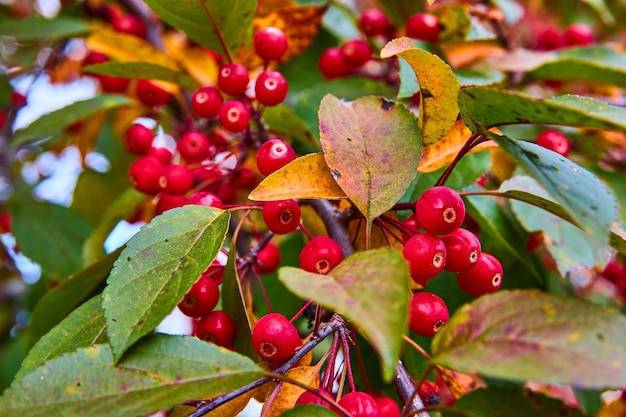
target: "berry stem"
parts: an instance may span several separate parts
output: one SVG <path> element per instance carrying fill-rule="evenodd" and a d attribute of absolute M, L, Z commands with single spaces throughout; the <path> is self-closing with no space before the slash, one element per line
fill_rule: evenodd
<path fill-rule="evenodd" d="M 459 161 L 464 156 L 474 147 L 483 142 L 489 140 L 478 133 L 475 133 L 469 138 L 461 148 L 457 154 L 454 159 L 442 174 L 434 186 L 440 186 L 444 185 Z"/>
<path fill-rule="evenodd" d="M 403 339 L 423 356 L 428 360 L 432 359 L 430 355 L 418 344 L 407 336 L 403 334 Z"/>
<path fill-rule="evenodd" d="M 338 335 L 335 333 L 333 337 L 331 348 L 329 349 L 330 355 L 322 383 L 321 387 L 328 392 L 332 392 L 332 388 L 334 377 L 335 366 L 340 342 Z"/>
<path fill-rule="evenodd" d="M 228 61 L 228 63 L 232 63 L 233 60 L 224 38 L 211 11 L 210 10 L 203 0 L 198 0 L 198 1 L 204 9 L 212 24 L 214 28 L 214 32 L 218 38 Z"/>
<path fill-rule="evenodd" d="M 356 392 L 356 387 L 354 381 L 350 359 L 350 352 L 349 347 L 348 338 L 345 332 L 341 332 L 341 339 L 344 355 L 344 362 L 347 374 L 347 376 L 351 392 Z"/>
<path fill-rule="evenodd" d="M 374 392 L 371 386 L 368 378 L 366 372 L 362 356 L 357 342 L 354 343 L 354 348 L 356 355 L 357 362 L 359 367 L 359 370 L 361 374 L 368 393 L 371 395 Z"/>
<path fill-rule="evenodd" d="M 249 270 L 256 282 L 259 287 L 261 294 L 268 309 L 269 313 L 273 313 L 274 311 L 271 304 L 269 297 L 259 276 L 254 269 L 250 267 Z"/>
<path fill-rule="evenodd" d="M 292 323 L 307 309 L 312 302 L 312 300 L 308 300 L 299 311 L 294 314 L 294 315 L 289 321 Z"/>

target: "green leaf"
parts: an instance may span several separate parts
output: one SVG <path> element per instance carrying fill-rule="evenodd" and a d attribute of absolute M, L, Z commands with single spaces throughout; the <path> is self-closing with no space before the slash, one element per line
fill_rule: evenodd
<path fill-rule="evenodd" d="M 478 86 L 484 86 L 502 83 L 506 79 L 505 73 L 495 70 L 476 70 L 460 68 L 453 71 L 459 82 L 461 87 Z"/>
<path fill-rule="evenodd" d="M 336 417 L 338 414 L 328 408 L 318 405 L 299 405 L 280 414 L 279 417 Z"/>
<path fill-rule="evenodd" d="M 81 20 L 64 16 L 53 19 L 48 19 L 37 17 L 16 20 L 12 19 L 0 22 L 0 36 L 8 36 L 13 37 L 19 42 L 29 42 L 41 40 L 46 42 L 84 35 L 90 31 L 89 26 Z"/>
<path fill-rule="evenodd" d="M 505 151 L 559 203 L 563 206 L 586 234 L 592 248 L 598 256 L 609 245 L 609 230 L 612 222 L 617 219 L 618 213 L 616 201 L 604 183 L 591 173 L 568 159 L 556 153 L 535 144 L 493 134 L 489 134 Z"/>
<path fill-rule="evenodd" d="M 140 338 L 150 332 L 173 310 L 200 275 L 210 264 L 222 246 L 229 224 L 229 212 L 197 205 L 189 205 L 171 210 L 155 218 L 141 229 L 128 243 L 117 260 L 107 281 L 108 285 L 103 292 L 103 305 L 108 326 L 108 334 L 117 361 L 129 347 Z"/>
<path fill-rule="evenodd" d="M 256 5 L 256 0 L 209 1 L 205 0 L 178 0 L 174 2 L 167 0 L 145 0 L 151 9 L 162 19 L 174 28 L 182 31 L 194 41 L 203 46 L 221 53 L 227 53 L 234 54 L 244 45 L 250 34 Z M 224 51 L 220 40 L 221 36 L 229 51 Z"/>
<path fill-rule="evenodd" d="M 442 417 L 454 417 L 458 416 L 467 417 L 526 417 L 530 416 L 553 417 L 581 417 L 585 415 L 577 408 L 568 406 L 560 400 L 526 389 L 499 387 L 483 388 L 472 391 L 463 396 L 451 406 L 438 408 L 441 413 Z"/>
<path fill-rule="evenodd" d="M 124 417 L 149 414 L 162 409 L 169 409 L 173 404 L 208 395 L 219 395 L 247 384 L 262 376 L 264 372 L 247 358 L 192 337 L 153 335 L 128 352 L 127 356 L 116 368 L 111 349 L 108 345 L 97 345 L 74 352 L 52 360 L 12 385 L 4 394 L 2 404 L 8 415 L 27 415 L 33 417 L 56 415 L 68 417 L 88 416 L 93 417 Z"/>
<path fill-rule="evenodd" d="M 533 291 L 503 291 L 482 297 L 458 310 L 443 329 L 435 336 L 432 346 L 433 360 L 437 364 L 467 373 L 476 372 L 485 376 L 524 382 L 530 380 L 540 383 L 559 383 L 581 388 L 613 388 L 626 386 L 626 347 L 623 342 L 626 337 L 626 318 L 616 310 L 592 304 L 579 299 Z"/>
<path fill-rule="evenodd" d="M 104 110 L 109 110 L 117 107 L 129 105 L 132 102 L 127 98 L 120 95 L 100 94 L 95 97 L 89 99 L 76 102 L 63 108 L 44 115 L 23 129 L 17 130 L 9 147 L 15 147 L 26 143 L 46 139 L 63 132 L 66 127 L 95 113 Z"/>
<path fill-rule="evenodd" d="M 23 362 L 19 371 L 15 378 L 19 380 L 39 367 L 49 360 L 62 354 L 72 352 L 77 349 L 108 341 L 106 330 L 106 323 L 101 305 L 101 295 L 96 295 L 75 310 L 65 319 L 39 340 L 31 349 Z"/>
<path fill-rule="evenodd" d="M 538 123 L 626 131 L 626 109 L 610 105 L 594 99 L 570 95 L 561 96 L 548 99 L 538 99 L 515 92 L 499 90 L 486 87 L 472 87 L 461 90 L 459 97 L 459 106 L 463 120 L 472 131 L 477 132 L 496 126 L 511 124 Z"/>
<path fill-rule="evenodd" d="M 46 277 L 53 279 L 59 279 L 64 278 L 80 270 L 83 266 L 81 250 L 84 243 L 92 229 L 92 225 L 71 209 L 47 202 L 22 201 L 10 206 L 13 219 L 13 232 L 23 254 L 40 265 L 45 272 Z"/>
<path fill-rule="evenodd" d="M 283 104 L 281 104 L 276 106 L 266 107 L 263 112 L 263 119 L 268 126 L 270 130 L 286 135 L 286 136 L 304 143 L 313 143 L 318 144 L 316 139 L 302 119 L 290 108 Z"/>
<path fill-rule="evenodd" d="M 320 122 L 320 138 L 324 152 L 324 157 L 333 177 L 346 194 L 360 211 L 371 221 L 389 209 L 402 197 L 416 175 L 421 155 L 421 144 L 419 130 L 413 114 L 402 105 L 383 98 L 371 96 L 361 98 L 351 102 L 344 102 L 331 95 L 327 95 L 321 102 L 319 114 Z"/>
<path fill-rule="evenodd" d="M 384 379 L 389 382 L 395 373 L 395 367 L 399 358 L 402 341 L 402 335 L 406 333 L 408 300 L 408 272 L 407 265 L 401 254 L 386 248 L 359 252 L 348 257 L 327 275 L 320 275 L 307 272 L 298 268 L 284 267 L 279 270 L 279 278 L 290 291 L 304 299 L 310 299 L 328 308 L 338 311 L 357 326 L 359 330 L 377 351 L 381 358 Z"/>
<path fill-rule="evenodd" d="M 196 90 L 198 87 L 197 83 L 188 75 L 182 72 L 156 64 L 141 62 L 107 62 L 100 64 L 87 66 L 81 69 L 83 72 L 135 79 L 142 79 L 142 78 L 162 80 L 178 84 L 192 91 Z"/>
<path fill-rule="evenodd" d="M 72 311 L 102 287 L 122 249 L 119 249 L 63 281 L 57 286 L 49 290 L 37 303 L 31 313 L 28 328 L 28 345 L 31 346 L 51 329 L 59 323 Z"/>

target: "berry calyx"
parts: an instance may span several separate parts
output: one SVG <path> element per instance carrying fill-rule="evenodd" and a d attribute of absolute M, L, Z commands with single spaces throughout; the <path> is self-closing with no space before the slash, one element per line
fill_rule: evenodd
<path fill-rule="evenodd" d="M 299 258 L 300 267 L 306 271 L 319 274 L 327 274 L 343 260 L 344 256 L 343 250 L 337 241 L 327 236 L 317 236 L 308 241 L 304 246 L 301 251 Z"/>
<path fill-rule="evenodd" d="M 126 131 L 124 135 L 124 140 L 123 142 L 126 149 L 133 154 L 144 155 L 150 150 L 155 136 L 152 130 L 140 124 L 132 124 Z"/>
<path fill-rule="evenodd" d="M 418 389 L 418 393 L 423 402 L 425 406 L 434 405 L 438 405 L 440 402 L 440 390 L 438 385 L 434 382 L 426 380 L 421 383 Z"/>
<path fill-rule="evenodd" d="M 190 317 L 201 317 L 206 315 L 213 311 L 219 300 L 219 296 L 220 292 L 217 283 L 209 277 L 202 274 L 199 279 L 190 289 L 185 295 L 183 299 L 178 305 L 178 307 L 182 313 Z"/>
<path fill-rule="evenodd" d="M 457 274 L 457 281 L 460 288 L 466 293 L 471 296 L 478 297 L 482 295 L 492 293 L 498 290 L 502 284 L 503 270 L 500 262 L 493 255 L 483 252 L 475 265 L 468 269 Z"/>
<path fill-rule="evenodd" d="M 321 55 L 318 61 L 318 67 L 322 75 L 329 80 L 350 75 L 353 71 L 353 68 L 344 61 L 340 48 L 336 47 L 332 47 L 325 50 Z"/>
<path fill-rule="evenodd" d="M 448 234 L 460 227 L 465 217 L 465 208 L 463 200 L 455 190 L 444 186 L 435 186 L 425 191 L 418 199 L 416 203 L 416 216 L 419 226 L 430 233 L 439 235 Z"/>
<path fill-rule="evenodd" d="M 257 32 L 254 37 L 254 45 L 256 54 L 261 58 L 267 61 L 281 59 L 288 49 L 287 37 L 283 31 L 275 27 L 266 27 Z"/>
<path fill-rule="evenodd" d="M 200 132 L 191 130 L 181 136 L 177 144 L 177 150 L 186 162 L 197 162 L 215 157 L 216 149 L 207 136 Z"/>
<path fill-rule="evenodd" d="M 438 18 L 432 14 L 426 13 L 419 13 L 414 15 L 413 15 L 407 20 L 406 29 L 406 36 L 427 42 L 433 43 L 437 43 L 439 39 L 440 30 Z"/>
<path fill-rule="evenodd" d="M 267 176 L 281 168 L 296 158 L 295 150 L 286 142 L 280 139 L 271 139 L 260 146 L 257 152 L 256 160 L 258 169 L 262 174 Z"/>
<path fill-rule="evenodd" d="M 427 292 L 418 292 L 412 295 L 409 304 L 409 329 L 416 334 L 422 336 L 432 336 L 438 332 L 449 320 L 449 311 L 444 301 L 440 297 L 433 293 Z"/>
<path fill-rule="evenodd" d="M 460 272 L 473 266 L 479 259 L 481 251 L 481 245 L 479 239 L 471 231 L 460 228 L 451 233 L 440 237 L 446 248 L 446 263 L 444 269 L 451 272 Z"/>
<path fill-rule="evenodd" d="M 233 319 L 225 312 L 221 310 L 215 310 L 200 319 L 195 325 L 194 332 L 194 336 L 202 340 L 213 343 L 219 346 L 226 347 L 231 346 L 236 332 L 236 325 Z"/>
<path fill-rule="evenodd" d="M 158 107 L 168 104 L 172 97 L 171 93 L 170 93 L 149 80 L 143 79 L 137 80 L 136 91 L 137 98 L 145 105 L 151 107 Z"/>
<path fill-rule="evenodd" d="M 249 74 L 247 70 L 243 65 L 235 63 L 229 63 L 221 66 L 218 75 L 217 85 L 220 90 L 226 94 L 234 96 L 241 95 L 246 91 L 249 81 Z"/>
<path fill-rule="evenodd" d="M 218 89 L 212 86 L 204 86 L 196 90 L 192 96 L 191 101 L 192 110 L 197 116 L 208 119 L 211 119 L 217 116 L 224 101 L 222 95 Z"/>
<path fill-rule="evenodd" d="M 377 403 L 369 394 L 362 392 L 353 392 L 343 396 L 339 401 L 338 404 L 348 411 L 353 417 L 379 417 L 379 412 Z"/>
<path fill-rule="evenodd" d="M 219 117 L 220 122 L 224 128 L 231 132 L 236 133 L 244 131 L 248 126 L 251 117 L 249 109 L 243 102 L 236 100 L 232 100 L 225 103 L 220 110 Z"/>
<path fill-rule="evenodd" d="M 268 229 L 274 233 L 279 234 L 286 234 L 292 232 L 297 229 L 300 223 L 301 213 L 299 204 L 294 200 L 283 200 L 281 201 L 266 202 L 263 207 L 262 212 L 263 219 Z"/>
<path fill-rule="evenodd" d="M 132 186 L 139 191 L 148 194 L 155 195 L 161 191 L 160 179 L 162 175 L 164 166 L 160 161 L 152 157 L 146 156 L 138 159 L 129 167 L 129 180 Z"/>
<path fill-rule="evenodd" d="M 287 96 L 288 90 L 288 84 L 285 78 L 280 72 L 272 70 L 266 70 L 261 73 L 256 80 L 255 89 L 256 100 L 260 103 L 266 106 L 274 106 L 283 102 Z"/>
<path fill-rule="evenodd" d="M 191 173 L 185 165 L 175 164 L 164 166 L 160 180 L 161 189 L 168 194 L 177 195 L 182 195 L 188 192 L 193 186 L 193 178 Z"/>
<path fill-rule="evenodd" d="M 280 263 L 280 251 L 278 247 L 273 243 L 269 242 L 257 253 L 256 260 L 254 266 L 257 273 L 262 274 L 268 274 L 273 272 L 277 270 Z"/>
<path fill-rule="evenodd" d="M 567 136 L 561 132 L 557 130 L 546 130 L 541 133 L 536 137 L 535 142 L 536 144 L 553 151 L 563 156 L 567 156 L 571 149 L 571 144 Z"/>
<path fill-rule="evenodd" d="M 442 272 L 446 263 L 446 248 L 444 242 L 440 239 L 433 235 L 428 233 L 417 233 L 406 242 L 403 249 L 403 257 L 408 261 L 410 275 L 413 281 L 423 286 L 427 285 L 427 281 L 433 278 L 441 272 Z"/>
<path fill-rule="evenodd" d="M 263 360 L 278 362 L 288 359 L 301 345 L 301 340 L 297 330 L 293 324 L 284 316 L 278 313 L 270 313 L 259 319 L 252 331 L 252 343 L 255 350 Z"/>
<path fill-rule="evenodd" d="M 344 42 L 340 47 L 341 54 L 344 61 L 349 65 L 353 67 L 360 67 L 370 60 L 372 53 L 371 49 L 368 43 L 360 39 L 352 39 Z"/>
<path fill-rule="evenodd" d="M 387 35 L 391 26 L 391 22 L 387 16 L 379 9 L 367 9 L 359 18 L 358 25 L 361 31 L 367 36 Z"/>

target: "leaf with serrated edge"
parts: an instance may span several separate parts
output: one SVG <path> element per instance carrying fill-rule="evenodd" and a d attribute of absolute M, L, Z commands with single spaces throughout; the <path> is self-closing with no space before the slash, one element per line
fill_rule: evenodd
<path fill-rule="evenodd" d="M 518 381 L 531 380 L 540 383 L 559 383 L 581 388 L 614 388 L 626 386 L 626 347 L 623 342 L 626 338 L 626 318 L 616 310 L 577 299 L 533 290 L 500 291 L 500 292 L 482 297 L 458 310 L 443 329 L 434 337 L 432 345 L 433 360 L 437 364 L 463 372 L 476 372 L 485 376 Z"/>
<path fill-rule="evenodd" d="M 394 375 L 402 341 L 402 335 L 406 332 L 408 300 L 408 271 L 406 262 L 399 253 L 387 248 L 358 252 L 345 259 L 327 275 L 321 275 L 310 273 L 298 268 L 286 267 L 279 269 L 279 278 L 291 292 L 305 299 L 310 299 L 340 313 L 354 323 L 377 351 L 382 361 L 384 379 L 389 382 Z M 385 305 L 384 310 L 379 307 Z"/>
<path fill-rule="evenodd" d="M 322 153 L 313 153 L 298 158 L 266 177 L 249 195 L 249 199 L 257 201 L 275 201 L 289 199 L 324 199 L 333 200 L 346 198 L 346 195 L 333 178 Z"/>
<path fill-rule="evenodd" d="M 170 210 L 155 218 L 132 237 L 116 262 L 107 282 L 103 295 L 103 304 L 108 327 L 108 333 L 116 360 L 137 340 L 151 331 L 169 314 L 215 257 L 222 245 L 228 228 L 229 212 L 199 205 L 188 205 L 183 207 Z"/>
<path fill-rule="evenodd" d="M 371 96 L 363 97 L 351 102 L 345 102 L 329 94 L 322 99 L 319 110 L 320 128 L 320 137 L 326 162 L 333 177 L 345 193 L 364 216 L 370 221 L 389 210 L 404 194 L 416 175 L 421 155 L 420 133 L 414 115 L 404 106 L 381 97 Z"/>
<path fill-rule="evenodd" d="M 261 414 L 265 417 L 276 417 L 281 413 L 294 407 L 296 402 L 299 397 L 305 390 L 298 386 L 289 383 L 285 381 L 280 381 L 273 392 L 268 393 L 268 397 L 264 403 Z M 296 380 L 312 388 L 318 388 L 320 384 L 320 371 L 321 363 L 315 366 L 303 366 L 295 367 L 287 371 L 285 376 Z"/>
<path fill-rule="evenodd" d="M 459 82 L 449 66 L 440 58 L 436 55 L 416 47 L 412 40 L 408 38 L 399 38 L 391 41 L 382 49 L 380 54 L 381 58 L 389 58 L 397 56 L 406 60 L 411 66 L 415 72 L 421 89 L 421 101 L 420 112 L 423 141 L 425 145 L 434 143 L 443 137 L 456 121 L 459 110 L 457 102 L 460 86 Z"/>
<path fill-rule="evenodd" d="M 127 356 L 115 367 L 111 348 L 107 345 L 96 345 L 92 347 L 81 349 L 50 361 L 11 386 L 2 397 L 7 415 L 27 415 L 33 417 L 61 416 L 68 417 L 124 417 L 149 414 L 158 410 L 170 408 L 173 404 L 208 395 L 216 396 L 247 384 L 264 375 L 263 371 L 247 358 L 192 337 L 155 335 L 145 339 L 130 351 Z"/>

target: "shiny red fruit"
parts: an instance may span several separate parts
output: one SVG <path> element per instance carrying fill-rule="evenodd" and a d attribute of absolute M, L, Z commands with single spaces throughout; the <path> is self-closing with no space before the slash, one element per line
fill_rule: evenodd
<path fill-rule="evenodd" d="M 215 194 L 208 192 L 200 191 L 193 194 L 188 197 L 188 204 L 202 205 L 204 206 L 218 208 L 223 208 L 222 202 Z"/>
<path fill-rule="evenodd" d="M 358 25 L 362 32 L 367 36 L 387 35 L 391 27 L 391 22 L 387 16 L 380 9 L 368 9 L 359 18 Z"/>
<path fill-rule="evenodd" d="M 236 325 L 232 318 L 225 312 L 221 310 L 216 310 L 203 317 L 195 324 L 194 335 L 200 339 L 209 342 L 214 343 L 219 346 L 227 347 L 231 346 L 236 332 Z"/>
<path fill-rule="evenodd" d="M 254 43 L 256 54 L 263 59 L 267 61 L 272 60 L 279 60 L 286 53 L 288 46 L 287 37 L 283 31 L 274 27 L 267 27 L 257 32 L 254 37 Z"/>
<path fill-rule="evenodd" d="M 403 257 L 408 261 L 410 275 L 413 281 L 423 286 L 427 285 L 427 281 L 433 278 L 443 271 L 446 261 L 446 248 L 444 242 L 440 239 L 433 235 L 428 233 L 417 233 L 406 242 L 403 249 Z"/>
<path fill-rule="evenodd" d="M 182 313 L 190 317 L 201 317 L 207 315 L 215 308 L 219 300 L 220 291 L 216 282 L 212 279 L 202 274 L 199 279 L 190 289 L 185 295 L 183 299 L 178 305 L 178 307 Z"/>
<path fill-rule="evenodd" d="M 418 199 L 416 203 L 416 215 L 419 226 L 423 229 L 430 233 L 439 235 L 451 233 L 455 230 L 462 224 L 465 217 L 465 208 L 464 203 L 460 195 L 453 189 L 443 186 L 435 186 L 425 191 Z"/>
<path fill-rule="evenodd" d="M 350 75 L 353 71 L 353 67 L 344 61 L 340 48 L 336 47 L 332 47 L 325 50 L 321 55 L 318 61 L 318 67 L 323 76 L 327 79 L 333 79 Z"/>
<path fill-rule="evenodd" d="M 546 130 L 541 133 L 536 137 L 535 142 L 536 144 L 553 151 L 563 156 L 567 156 L 571 149 L 571 144 L 567 136 L 561 132 L 557 130 Z"/>
<path fill-rule="evenodd" d="M 273 243 L 269 242 L 266 246 L 257 253 L 256 260 L 254 267 L 257 273 L 262 274 L 268 274 L 273 272 L 277 270 L 279 266 L 280 262 L 280 251 L 278 247 Z"/>
<path fill-rule="evenodd" d="M 126 149 L 133 154 L 144 155 L 150 150 L 155 136 L 152 130 L 140 124 L 132 124 L 126 131 L 124 135 L 124 140 L 123 142 Z"/>
<path fill-rule="evenodd" d="M 168 104 L 172 97 L 171 93 L 170 93 L 149 80 L 143 79 L 137 80 L 136 92 L 137 98 L 145 105 L 149 107 L 159 107 Z"/>
<path fill-rule="evenodd" d="M 273 139 L 264 143 L 259 147 L 256 158 L 257 166 L 259 170 L 262 174 L 267 176 L 291 162 L 296 158 L 295 150 L 286 142 L 280 139 Z"/>
<path fill-rule="evenodd" d="M 477 297 L 486 294 L 492 293 L 498 290 L 502 286 L 503 270 L 501 264 L 493 255 L 483 252 L 475 265 L 469 269 L 458 273 L 457 280 L 459 287 L 466 293 L 471 296 Z"/>
<path fill-rule="evenodd" d="M 400 407 L 398 405 L 392 398 L 384 396 L 378 397 L 373 397 L 376 402 L 379 410 L 379 417 L 399 417 L 401 413 Z"/>
<path fill-rule="evenodd" d="M 203 86 L 194 92 L 191 99 L 191 104 L 194 114 L 202 118 L 211 119 L 218 116 L 220 108 L 223 104 L 224 100 L 219 90 L 212 86 Z"/>
<path fill-rule="evenodd" d="M 309 391 L 304 391 L 298 398 L 295 405 L 309 405 L 307 404 L 319 405 L 330 409 L 334 411 L 334 407 L 332 403 L 321 398 L 317 395 Z M 323 390 L 318 389 L 317 391 L 320 395 L 329 399 L 334 400 L 331 394 Z"/>
<path fill-rule="evenodd" d="M 591 45 L 595 43 L 595 37 L 591 28 L 585 24 L 581 23 L 574 23 L 565 30 L 563 35 L 567 46 L 574 46 L 578 47 L 587 46 Z"/>
<path fill-rule="evenodd" d="M 172 160 L 173 154 L 168 148 L 162 147 L 153 147 L 148 150 L 147 155 L 153 157 L 157 159 L 167 166 Z"/>
<path fill-rule="evenodd" d="M 547 28 L 539 33 L 537 36 L 535 49 L 543 51 L 547 51 L 556 50 L 561 48 L 565 45 L 565 40 L 564 36 L 560 31 L 555 28 Z"/>
<path fill-rule="evenodd" d="M 282 200 L 278 201 L 266 202 L 263 207 L 262 212 L 263 219 L 268 229 L 276 234 L 287 234 L 296 230 L 300 224 L 301 212 L 299 204 L 294 200 Z"/>
<path fill-rule="evenodd" d="M 249 109 L 243 102 L 236 100 L 232 100 L 225 103 L 220 110 L 219 115 L 219 119 L 223 127 L 229 131 L 235 133 L 242 132 L 248 127 L 251 117 Z"/>
<path fill-rule="evenodd" d="M 229 63 L 221 66 L 219 71 L 217 84 L 219 89 L 226 94 L 234 96 L 241 95 L 246 91 L 249 81 L 249 74 L 247 69 L 243 65 L 235 63 Z"/>
<path fill-rule="evenodd" d="M 446 249 L 446 263 L 444 269 L 451 272 L 460 272 L 473 266 L 479 259 L 481 251 L 481 245 L 479 239 L 471 231 L 460 228 L 449 234 L 441 236 L 441 239 L 445 245 Z"/>
<path fill-rule="evenodd" d="M 351 417 L 379 417 L 379 412 L 377 403 L 369 394 L 362 392 L 353 392 L 343 396 L 338 403 L 341 406 L 353 416 Z"/>
<path fill-rule="evenodd" d="M 370 46 L 366 41 L 359 39 L 352 39 L 344 42 L 340 47 L 343 60 L 349 65 L 353 67 L 360 67 L 370 60 L 372 53 Z"/>
<path fill-rule="evenodd" d="M 261 73 L 256 80 L 255 85 L 255 97 L 258 102 L 266 106 L 275 106 L 283 102 L 287 96 L 288 90 L 288 84 L 285 78 L 280 72 L 272 70 L 266 70 Z"/>
<path fill-rule="evenodd" d="M 186 162 L 198 162 L 207 159 L 213 158 L 216 154 L 216 149 L 207 136 L 200 132 L 192 130 L 182 135 L 177 143 L 177 149 L 179 153 Z"/>
<path fill-rule="evenodd" d="M 284 361 L 294 354 L 297 348 L 301 347 L 301 340 L 297 330 L 291 322 L 281 314 L 277 313 L 270 313 L 260 318 L 252 330 L 252 345 L 262 360 L 277 362 Z"/>
<path fill-rule="evenodd" d="M 161 189 L 166 193 L 174 195 L 182 195 L 188 192 L 193 186 L 193 178 L 191 173 L 185 165 L 177 164 L 172 164 L 164 167 L 162 173 L 160 180 Z"/>
<path fill-rule="evenodd" d="M 433 293 L 427 292 L 418 292 L 412 295 L 409 304 L 409 329 L 416 334 L 422 336 L 432 336 L 438 332 L 449 320 L 449 311 L 444 301 L 440 297 Z"/>
<path fill-rule="evenodd" d="M 344 256 L 343 250 L 339 244 L 333 239 L 327 236 L 317 236 L 308 241 L 302 249 L 299 258 L 299 263 L 301 268 L 306 271 L 319 274 L 327 274 L 343 260 Z"/>
<path fill-rule="evenodd" d="M 145 39 L 147 35 L 147 28 L 145 23 L 138 17 L 130 14 L 123 15 L 117 16 L 112 20 L 112 26 L 115 31 L 119 33 L 123 33 L 135 36 L 139 38 Z"/>
<path fill-rule="evenodd" d="M 138 159 L 129 167 L 129 179 L 132 186 L 139 191 L 148 194 L 155 195 L 161 191 L 160 179 L 162 175 L 164 166 L 160 161 L 152 157 L 147 156 Z"/>
<path fill-rule="evenodd" d="M 432 14 L 424 13 L 419 13 L 411 16 L 408 20 L 406 26 L 406 36 L 427 42 L 436 43 L 439 41 L 440 28 L 438 18 Z"/>
<path fill-rule="evenodd" d="M 158 201 L 155 207 L 155 214 L 158 215 L 168 210 L 176 208 L 181 207 L 187 204 L 187 198 L 183 195 L 173 195 L 165 193 L 160 193 Z"/>

